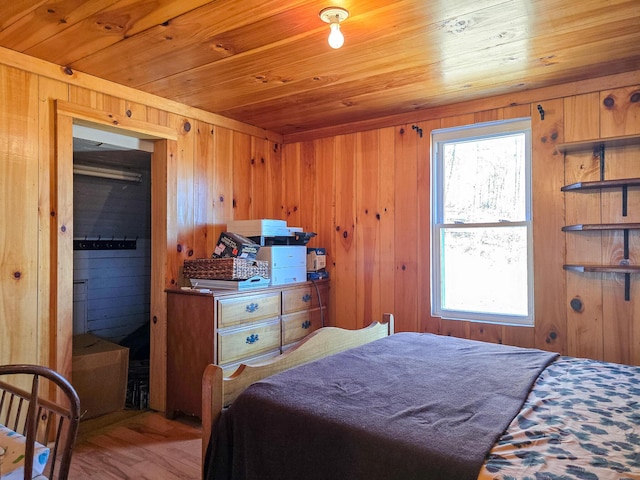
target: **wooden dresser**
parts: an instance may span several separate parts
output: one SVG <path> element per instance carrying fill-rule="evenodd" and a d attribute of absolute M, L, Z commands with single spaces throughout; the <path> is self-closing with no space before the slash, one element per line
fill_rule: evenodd
<path fill-rule="evenodd" d="M 170 419 L 179 413 L 201 417 L 201 381 L 205 366 L 211 363 L 223 366 L 225 375 L 232 373 L 239 364 L 257 362 L 279 355 L 310 333 L 328 323 L 329 280 L 321 280 L 239 292 L 218 290 L 211 293 L 202 293 L 185 290 L 167 290 L 167 375 L 166 414 Z"/>

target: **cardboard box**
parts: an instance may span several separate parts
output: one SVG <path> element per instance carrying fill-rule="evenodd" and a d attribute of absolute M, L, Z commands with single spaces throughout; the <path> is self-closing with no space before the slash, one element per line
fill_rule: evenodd
<path fill-rule="evenodd" d="M 265 219 L 257 219 L 255 220 L 236 220 L 227 222 L 227 230 L 240 234 L 246 237 L 275 236 L 287 236 L 291 234 L 287 226 L 287 222 L 283 220 Z"/>
<path fill-rule="evenodd" d="M 81 334 L 73 337 L 72 378 L 72 384 L 80 397 L 80 409 L 83 420 L 124 409 L 126 400 L 129 354 L 129 349 L 90 334 Z"/>
<path fill-rule="evenodd" d="M 323 248 L 307 248 L 307 272 L 315 272 L 326 268 L 326 250 Z"/>
<path fill-rule="evenodd" d="M 260 249 L 260 245 L 241 235 L 233 232 L 222 232 L 212 255 L 213 258 L 228 258 L 232 257 L 246 259 L 255 259 L 259 249 Z"/>

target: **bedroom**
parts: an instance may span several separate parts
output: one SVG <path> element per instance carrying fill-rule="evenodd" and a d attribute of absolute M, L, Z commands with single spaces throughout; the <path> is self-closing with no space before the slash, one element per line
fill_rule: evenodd
<path fill-rule="evenodd" d="M 228 219 L 279 218 L 318 233 L 317 243 L 330 251 L 330 319 L 347 328 L 361 327 L 384 312 L 394 312 L 397 330 L 427 331 L 514 345 L 535 346 L 568 354 L 631 364 L 640 364 L 640 312 L 635 306 L 639 285 L 635 276 L 630 277 L 631 301 L 624 301 L 624 275 L 565 273 L 562 264 L 600 258 L 620 260 L 624 236 L 578 235 L 562 232 L 565 223 L 619 221 L 620 192 L 602 193 L 603 217 L 587 196 L 570 197 L 559 190 L 570 179 L 597 179 L 599 161 L 589 155 L 578 158 L 567 171 L 554 146 L 558 143 L 640 133 L 639 103 L 631 101 L 640 84 L 637 2 L 619 2 L 599 10 L 592 1 L 582 4 L 603 20 L 592 23 L 605 40 L 589 44 L 590 54 L 569 50 L 564 55 L 587 62 L 561 81 L 545 84 L 551 62 L 528 75 L 539 75 L 529 88 L 510 93 L 489 92 L 481 98 L 449 97 L 445 104 L 393 115 L 389 110 L 367 120 L 335 121 L 349 108 L 324 105 L 308 109 L 307 115 L 330 112 L 330 125 L 278 133 L 172 101 L 83 73 L 81 68 L 64 71 L 65 61 L 45 62 L 10 49 L 2 49 L 0 119 L 3 138 L 1 172 L 3 250 L 2 303 L 0 363 L 22 362 L 47 364 L 67 373 L 70 369 L 71 285 L 69 281 L 69 201 L 65 187 L 72 175 L 63 165 L 56 167 L 54 151 L 66 145 L 55 138 L 75 117 L 93 124 L 117 123 L 122 129 L 161 139 L 167 144 L 166 191 L 160 192 L 156 221 L 164 222 L 166 235 L 157 239 L 159 274 L 151 313 L 157 333 L 151 402 L 154 409 L 164 408 L 163 324 L 166 316 L 163 289 L 181 281 L 179 267 L 186 258 L 207 256 Z M 534 329 L 442 320 L 430 316 L 428 175 L 429 133 L 432 129 L 521 116 L 532 117 L 534 164 L 536 320 Z M 291 29 L 313 28 L 304 48 L 325 40 L 327 28 L 316 18 L 322 5 L 306 6 L 313 16 L 298 26 L 292 12 L 287 18 Z M 342 51 L 322 51 L 323 58 L 348 51 L 349 23 L 366 33 L 366 15 L 358 15 L 353 1 L 351 18 L 342 25 L 346 41 Z M 615 161 L 616 177 L 638 177 L 637 161 Z M 628 222 L 640 217 L 640 200 L 633 188 L 629 195 Z M 635 263 L 638 240 L 637 232 L 631 232 L 631 263 Z M 572 26 L 584 19 L 576 13 L 560 40 L 570 37 Z M 287 82 L 267 79 L 269 89 L 287 88 Z M 578 313 L 569 306 L 577 296 L 585 307 Z M 567 14 L 550 1 L 545 11 Z M 605 107 L 603 99 L 615 97 L 614 108 Z M 401 99 L 402 87 L 387 89 Z M 425 133 L 421 139 L 411 127 L 415 124 Z M 19 12 L 7 11 L 3 18 L 17 18 Z M 549 54 L 562 47 L 554 44 L 546 46 Z M 298 15 L 306 2 L 295 2 Z M 538 113 L 537 104 L 544 108 L 544 121 Z M 558 27 L 550 13 L 546 23 Z M 266 85 L 254 78 L 253 88 Z M 441 12 L 441 21 L 454 15 Z"/>

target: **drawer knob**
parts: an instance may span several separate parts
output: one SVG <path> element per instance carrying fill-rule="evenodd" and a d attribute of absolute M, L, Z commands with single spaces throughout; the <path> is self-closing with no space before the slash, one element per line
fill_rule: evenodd
<path fill-rule="evenodd" d="M 310 328 L 311 324 L 311 323 L 308 319 L 301 324 L 302 329 L 306 329 Z"/>
<path fill-rule="evenodd" d="M 259 335 L 257 334 L 252 334 L 246 338 L 246 343 L 248 344 L 252 344 L 256 343 L 259 339 Z"/>
<path fill-rule="evenodd" d="M 306 303 L 310 302 L 312 298 L 312 296 L 308 293 L 302 297 L 302 301 Z"/>
<path fill-rule="evenodd" d="M 246 312 L 251 313 L 252 313 L 258 310 L 259 306 L 257 303 L 251 303 L 246 306 Z"/>

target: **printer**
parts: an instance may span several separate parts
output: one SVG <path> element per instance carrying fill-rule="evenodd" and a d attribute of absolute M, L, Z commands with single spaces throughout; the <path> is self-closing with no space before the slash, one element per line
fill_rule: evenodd
<path fill-rule="evenodd" d="M 276 245 L 274 246 L 260 247 L 256 257 L 257 260 L 261 260 L 268 261 L 270 267 L 271 285 L 283 285 L 293 283 L 303 282 L 307 280 L 306 265 L 307 258 L 306 257 L 307 251 L 305 245 Z"/>

